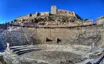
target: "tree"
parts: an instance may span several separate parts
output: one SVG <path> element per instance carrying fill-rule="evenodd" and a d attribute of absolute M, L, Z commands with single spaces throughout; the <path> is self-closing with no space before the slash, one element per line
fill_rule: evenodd
<path fill-rule="evenodd" d="M 14 21 L 11 21 L 12 24 Z"/>
<path fill-rule="evenodd" d="M 14 22 L 17 22 L 17 19 L 14 19 Z"/>

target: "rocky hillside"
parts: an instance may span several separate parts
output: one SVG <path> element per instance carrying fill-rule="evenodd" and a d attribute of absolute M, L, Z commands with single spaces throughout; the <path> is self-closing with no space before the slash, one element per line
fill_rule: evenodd
<path fill-rule="evenodd" d="M 50 15 L 48 16 L 39 16 L 35 18 L 33 16 L 31 19 L 31 17 L 27 19 L 18 20 L 16 19 L 13 21 L 12 22 L 13 25 L 21 25 L 28 26 L 32 26 L 37 24 L 38 25 L 47 25 L 47 23 L 50 25 L 59 25 L 72 23 L 73 24 L 81 25 L 82 23 L 82 19 L 78 17 L 70 16 L 56 15 Z"/>

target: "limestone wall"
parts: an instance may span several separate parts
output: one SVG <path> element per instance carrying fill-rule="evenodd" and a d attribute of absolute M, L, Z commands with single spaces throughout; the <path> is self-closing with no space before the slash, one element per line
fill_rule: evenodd
<path fill-rule="evenodd" d="M 104 26 L 102 25 L 91 25 L 93 26 L 74 27 L 43 27 L 45 28 L 41 27 L 40 28 L 36 27 L 38 28 L 33 27 L 35 28 L 23 27 L 18 29 L 16 28 L 18 27 L 13 27 L 17 29 L 10 31 L 12 30 L 10 29 L 6 31 L 8 32 L 4 32 L 5 36 L 4 34 L 5 39 L 2 39 L 6 41 L 4 42 L 8 42 L 12 44 L 10 45 L 16 45 L 31 44 L 46 44 L 44 43 L 51 44 L 75 44 L 88 45 L 92 45 L 92 43 L 95 43 L 95 45 L 100 46 L 104 46 L 103 41 L 104 43 L 104 28 L 103 30 Z"/>
<path fill-rule="evenodd" d="M 32 32 L 34 35 L 34 37 L 35 43 L 39 43 L 46 44 L 44 43 L 53 44 L 79 44 L 88 45 L 92 45 L 93 42 L 97 44 L 95 45 L 98 45 L 103 42 L 104 38 L 103 36 L 104 34 L 104 28 L 103 30 L 104 27 L 102 26 L 98 26 L 94 25 L 96 26 L 91 26 L 81 27 L 67 28 L 54 28 L 56 27 L 51 28 L 47 27 L 49 28 L 28 28 L 28 32 L 26 28 L 26 31 L 28 33 Z"/>

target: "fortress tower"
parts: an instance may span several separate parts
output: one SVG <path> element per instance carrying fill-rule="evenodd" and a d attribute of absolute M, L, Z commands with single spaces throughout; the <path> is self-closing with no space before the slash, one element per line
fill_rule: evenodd
<path fill-rule="evenodd" d="M 56 8 L 57 10 L 56 6 L 51 6 L 51 14 L 57 14 Z"/>

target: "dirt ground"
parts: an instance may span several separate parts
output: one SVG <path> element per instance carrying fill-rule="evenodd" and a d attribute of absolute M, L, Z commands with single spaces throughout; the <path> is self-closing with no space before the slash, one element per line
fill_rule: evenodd
<path fill-rule="evenodd" d="M 79 53 L 74 53 L 69 51 L 72 49 L 68 49 L 71 47 L 66 45 L 66 46 L 60 46 L 48 45 L 50 46 L 46 45 L 48 46 L 42 45 L 45 47 L 40 46 L 36 46 L 41 48 L 42 49 L 38 51 L 34 51 L 27 53 L 26 53 L 20 56 L 21 63 L 37 64 L 75 64 L 83 61 L 85 59 L 83 58 L 82 57 Z M 52 48 L 55 47 L 57 48 Z M 66 47 L 66 49 L 64 48 Z"/>
<path fill-rule="evenodd" d="M 33 60 L 38 62 L 36 63 L 44 62 L 42 63 L 53 64 L 70 64 L 68 63 L 73 64 L 83 61 L 83 60 L 80 55 L 75 54 L 70 52 L 66 52 L 54 51 L 36 51 L 38 52 L 35 51 L 33 52 L 31 52 L 21 56 L 23 57 L 21 58 L 25 57 L 23 58 L 29 60 L 33 62 Z"/>
<path fill-rule="evenodd" d="M 22 52 L 24 53 L 15 57 L 17 58 L 11 57 L 11 58 L 15 60 L 18 60 L 19 62 L 19 64 L 85 64 L 87 63 L 84 61 L 88 60 L 90 60 L 86 62 L 89 62 L 91 59 L 94 59 L 96 62 L 97 60 L 93 58 L 96 57 L 99 59 L 101 57 L 99 56 L 98 57 L 95 55 L 100 55 L 98 54 L 103 55 L 102 52 L 104 49 L 101 48 L 100 50 L 98 47 L 98 50 L 94 48 L 93 50 L 91 48 L 91 46 L 77 45 L 62 45 L 48 44 L 45 44 L 41 45 L 37 45 L 33 46 L 33 45 L 28 46 L 30 45 L 24 46 L 20 46 L 14 47 L 16 46 L 12 47 L 18 49 L 17 51 L 20 51 L 21 54 Z M 30 52 L 25 52 L 26 50 Z M 28 50 L 32 50 L 32 51 L 31 52 Z M 92 51 L 93 51 L 94 52 L 90 52 Z M 33 50 L 31 49 L 35 49 Z"/>

